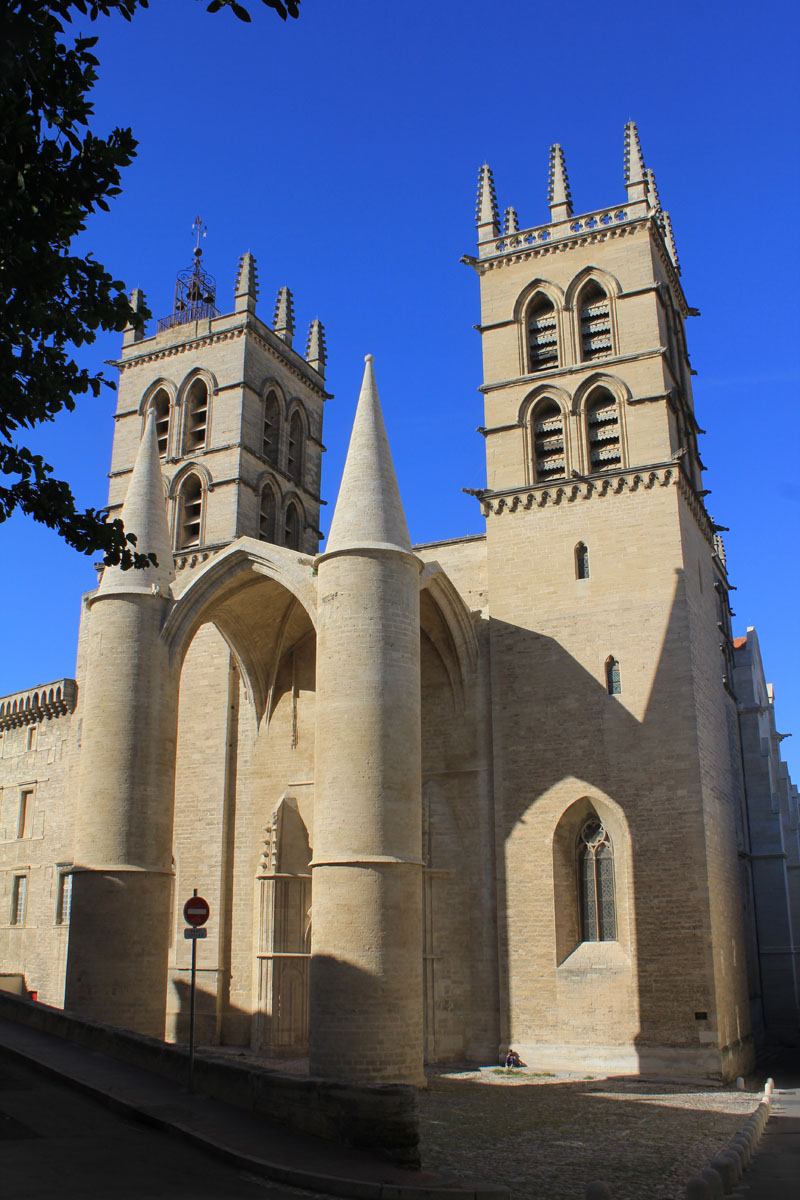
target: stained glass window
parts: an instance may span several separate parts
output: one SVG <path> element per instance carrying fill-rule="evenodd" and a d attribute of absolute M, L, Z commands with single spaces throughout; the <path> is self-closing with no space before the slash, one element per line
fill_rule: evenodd
<path fill-rule="evenodd" d="M 604 827 L 597 817 L 593 817 L 584 824 L 578 839 L 578 864 L 581 916 L 582 941 L 605 941 L 616 940 L 616 922 L 614 892 L 613 847 Z"/>

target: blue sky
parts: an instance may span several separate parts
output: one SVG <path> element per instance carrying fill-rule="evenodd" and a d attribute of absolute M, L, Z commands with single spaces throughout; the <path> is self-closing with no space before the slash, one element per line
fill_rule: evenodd
<path fill-rule="evenodd" d="M 254 0 L 251 26 L 189 0 L 156 0 L 132 22 L 82 19 L 77 28 L 100 35 L 95 129 L 131 124 L 141 149 L 110 212 L 93 219 L 82 242 L 122 280 L 143 288 L 156 317 L 171 311 L 175 271 L 190 262 L 195 213 L 209 224 L 203 260 L 218 281 L 218 308 L 231 308 L 237 259 L 248 248 L 258 259 L 261 315 L 270 322 L 277 289 L 287 283 L 294 291 L 299 343 L 314 316 L 326 325 L 329 355 L 323 494 L 333 507 L 365 355 L 372 354 L 412 537 L 419 542 L 482 531 L 478 504 L 460 490 L 484 484 L 480 369 L 477 278 L 458 258 L 473 250 L 476 173 L 485 159 L 493 166 L 501 206 L 516 205 L 523 227 L 546 220 L 548 146 L 558 140 L 564 148 L 577 213 L 622 200 L 622 126 L 633 117 L 675 230 L 687 299 L 703 313 L 687 327 L 706 472 L 709 510 L 724 525 L 737 634 L 757 626 L 768 677 L 775 685 L 779 729 L 800 733 L 799 654 L 794 628 L 798 579 L 797 528 L 800 514 L 797 301 L 796 9 L 782 2 L 754 11 L 740 3 L 603 6 L 581 0 L 561 8 L 507 0 L 383 3 L 372 0 L 303 0 L 301 19 L 284 23 Z M 13 520 L 0 527 L 3 572 L 18 582 L 1 590 L 3 642 L 0 694 L 73 673 L 80 594 L 94 585 L 93 566 L 31 522 Z M 36 435 L 35 444 L 73 484 L 79 502 L 100 507 L 105 502 L 115 396 L 107 391 Z M 82 355 L 93 366 L 117 355 L 118 336 L 103 336 Z M 783 752 L 800 776 L 800 745 L 788 740 Z"/>

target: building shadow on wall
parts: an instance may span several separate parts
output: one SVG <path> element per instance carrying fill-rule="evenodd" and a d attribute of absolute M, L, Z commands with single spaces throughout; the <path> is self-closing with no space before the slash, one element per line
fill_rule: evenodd
<path fill-rule="evenodd" d="M 715 998 L 705 990 L 711 977 L 711 917 L 707 877 L 708 831 L 698 799 L 700 784 L 697 748 L 683 744 L 697 737 L 697 702 L 709 704 L 709 696 L 696 697 L 687 645 L 690 634 L 682 571 L 677 571 L 669 617 L 664 626 L 658 660 L 640 720 L 627 706 L 637 665 L 620 654 L 621 694 L 610 694 L 605 681 L 590 673 L 553 638 L 492 619 L 491 624 L 493 693 L 503 718 L 494 727 L 495 797 L 498 849 L 499 956 L 501 981 L 501 1039 L 507 1041 L 511 1015 L 508 1006 L 511 959 L 510 902 L 518 906 L 521 880 L 514 878 L 511 898 L 507 870 L 510 842 L 547 801 L 548 793 L 566 783 L 575 791 L 570 802 L 607 798 L 622 811 L 630 838 L 629 879 L 631 946 L 640 1027 L 635 1039 L 641 1071 L 664 1066 L 656 1048 L 668 1044 L 696 1051 L 701 1045 L 702 1012 L 711 1015 Z M 727 797 L 716 798 L 726 806 L 731 830 L 735 830 L 737 781 L 731 775 Z M 539 824 L 536 854 L 551 854 L 558 815 L 547 836 Z M 598 663 L 616 651 L 598 623 Z M 579 942 L 577 858 L 570 902 Z M 719 706 L 723 719 L 725 697 L 720 664 Z M 664 978 L 671 980 L 671 994 L 667 997 Z M 609 1042 L 598 1027 L 597 1042 Z M 736 844 L 726 846 L 736 860 Z M 553 969 L 562 959 L 554 952 Z M 731 758 L 727 740 L 723 752 Z"/>

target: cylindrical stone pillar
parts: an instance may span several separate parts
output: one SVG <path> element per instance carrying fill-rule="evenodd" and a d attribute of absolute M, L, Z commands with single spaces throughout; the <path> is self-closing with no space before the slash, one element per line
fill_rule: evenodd
<path fill-rule="evenodd" d="M 366 548 L 321 556 L 318 569 L 318 623 L 316 777 L 312 873 L 312 948 L 310 1008 L 310 1068 L 313 1075 L 358 1080 L 423 1084 L 422 1007 L 421 753 L 419 627 L 419 562 L 411 553 L 396 549 Z"/>
<path fill-rule="evenodd" d="M 160 634 L 168 599 L 143 591 L 131 594 L 98 594 L 90 604 L 86 677 L 84 681 L 76 835 L 65 1006 L 83 1015 L 161 1038 L 164 1034 L 167 964 L 171 918 L 173 780 L 177 709 L 166 650 Z"/>

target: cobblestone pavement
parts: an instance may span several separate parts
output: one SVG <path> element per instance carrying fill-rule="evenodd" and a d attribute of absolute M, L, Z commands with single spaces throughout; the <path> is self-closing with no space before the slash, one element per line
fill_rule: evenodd
<path fill-rule="evenodd" d="M 519 1200 L 583 1200 L 587 1182 L 600 1179 L 608 1183 L 615 1200 L 682 1200 L 687 1179 L 705 1167 L 741 1127 L 757 1105 L 763 1080 L 747 1080 L 744 1093 L 733 1088 L 685 1086 L 640 1080 L 562 1077 L 523 1071 L 484 1070 L 430 1073 L 428 1091 L 420 1093 L 423 1168 L 441 1170 L 507 1185 Z"/>

